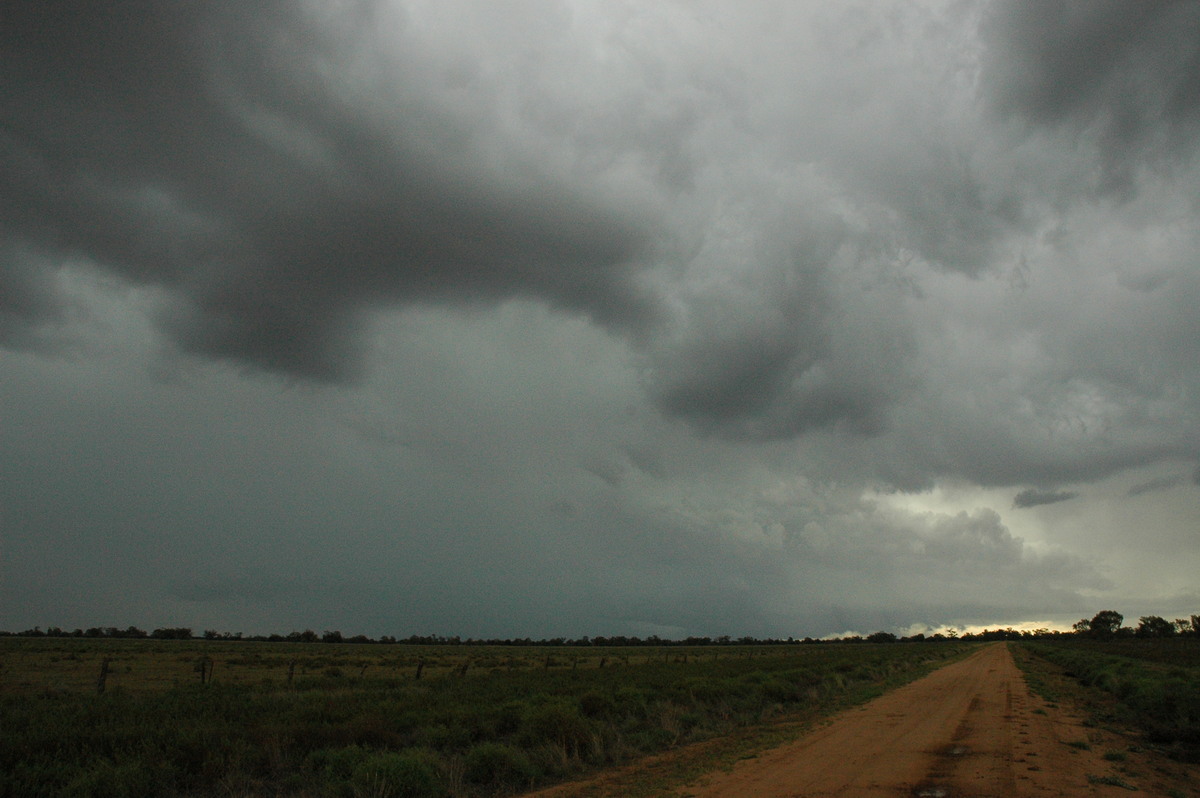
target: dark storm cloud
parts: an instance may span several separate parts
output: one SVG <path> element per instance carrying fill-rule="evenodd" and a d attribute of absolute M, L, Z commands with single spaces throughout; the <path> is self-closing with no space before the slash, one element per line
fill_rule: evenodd
<path fill-rule="evenodd" d="M 1185 483 L 1185 478 L 1181 476 L 1169 476 L 1152 479 L 1129 488 L 1127 495 L 1131 497 L 1168 490 Z"/>
<path fill-rule="evenodd" d="M 1037 506 L 1058 503 L 1076 498 L 1078 493 L 1069 491 L 1063 491 L 1041 490 L 1030 488 L 1020 492 L 1013 497 L 1013 508 L 1029 508 Z"/>
<path fill-rule="evenodd" d="M 44 269 L 39 257 L 24 247 L 0 244 L 0 342 L 13 349 L 33 349 L 43 343 L 37 335 L 40 322 L 58 320 L 63 312 L 56 298 L 49 270 Z"/>
<path fill-rule="evenodd" d="M 355 51 L 367 46 L 380 4 L 365 3 L 339 9 L 335 24 L 297 4 L 5 3 L 2 36 L 5 92 L 0 107 L 0 212 L 7 251 L 0 277 L 6 341 L 54 311 L 53 293 L 30 277 L 24 259 L 92 261 L 133 281 L 166 287 L 171 293 L 161 324 L 182 348 L 285 373 L 335 380 L 355 375 L 358 362 L 357 326 L 362 312 L 390 302 L 450 299 L 471 302 L 525 294 L 586 314 L 605 325 L 630 330 L 646 323 L 651 305 L 633 278 L 631 264 L 646 243 L 646 229 L 630 214 L 583 196 L 513 152 L 492 163 L 474 146 L 472 122 L 449 114 L 430 98 L 448 87 L 399 68 L 384 78 L 354 75 Z"/>
<path fill-rule="evenodd" d="M 1066 126 L 1088 138 L 1094 130 L 1103 156 L 1104 181 L 1099 188 L 1126 193 L 1132 189 L 1133 170 L 1139 162 L 1159 166 L 1172 163 L 1162 159 L 1194 151 L 1200 109 L 1200 6 L 1193 2 L 1139 2 L 1076 0 L 1030 1 L 994 4 L 984 31 L 989 44 L 984 83 L 1000 111 L 1016 113 L 1041 126 Z"/>
<path fill-rule="evenodd" d="M 1196 3 L 951 3 L 688 0 L 645 3 L 456 0 L 0 2 L 0 523 L 0 627 L 122 623 L 274 631 L 310 627 L 392 634 L 816 634 L 899 626 L 1090 615 L 1094 596 L 1136 595 L 1152 570 L 1165 595 L 1192 584 L 1196 487 L 1173 478 L 1200 461 L 1200 259 Z M 1147 530 L 1130 550 L 1128 528 Z"/>

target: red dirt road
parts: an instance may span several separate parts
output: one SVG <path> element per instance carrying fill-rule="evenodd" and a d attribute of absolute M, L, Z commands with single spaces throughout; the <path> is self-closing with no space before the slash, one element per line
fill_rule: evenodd
<path fill-rule="evenodd" d="M 995 644 L 837 718 L 799 740 L 738 764 L 729 773 L 715 773 L 675 794 L 700 798 L 794 797 L 843 796 L 857 798 L 916 796 L 931 798 L 1127 795 L 1129 787 L 1098 783 L 1102 779 L 1120 780 L 1131 786 L 1132 777 L 1114 772 L 1114 762 L 1104 760 L 1105 744 L 1085 746 L 1086 740 L 1099 734 L 1031 695 L 1005 644 Z"/>

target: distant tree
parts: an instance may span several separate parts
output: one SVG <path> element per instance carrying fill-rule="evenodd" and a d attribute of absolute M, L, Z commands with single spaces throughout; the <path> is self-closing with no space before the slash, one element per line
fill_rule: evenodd
<path fill-rule="evenodd" d="M 1082 636 L 1086 636 L 1090 634 L 1091 626 L 1090 620 L 1085 618 L 1080 620 L 1073 624 L 1072 629 L 1075 634 Z"/>
<path fill-rule="evenodd" d="M 1147 616 L 1139 618 L 1139 624 L 1136 630 L 1136 636 L 1146 638 L 1160 638 L 1173 636 L 1176 630 L 1172 623 L 1159 616 Z"/>
<path fill-rule="evenodd" d="M 343 636 L 340 631 L 335 630 L 333 631 L 326 631 L 322 636 L 322 641 L 326 643 L 340 643 L 344 642 Z"/>
<path fill-rule="evenodd" d="M 884 631 L 878 631 L 867 636 L 867 641 L 873 643 L 889 643 L 898 641 L 896 635 L 892 633 Z"/>
<path fill-rule="evenodd" d="M 1089 623 L 1089 634 L 1098 639 L 1110 639 L 1117 635 L 1123 621 L 1123 615 L 1113 610 L 1105 610 L 1096 614 Z"/>
<path fill-rule="evenodd" d="M 288 634 L 286 638 L 287 642 L 302 642 L 306 643 L 317 642 L 320 638 L 312 629 L 307 629 L 303 632 L 298 632 L 294 631 Z"/>
<path fill-rule="evenodd" d="M 189 627 L 178 627 L 174 628 L 160 628 L 153 630 L 150 636 L 155 639 L 163 639 L 188 640 L 192 638 L 192 629 Z"/>

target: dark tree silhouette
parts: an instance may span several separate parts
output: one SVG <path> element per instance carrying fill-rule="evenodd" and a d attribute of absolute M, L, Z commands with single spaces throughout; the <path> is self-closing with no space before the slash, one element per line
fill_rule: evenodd
<path fill-rule="evenodd" d="M 1088 634 L 1098 639 L 1111 639 L 1117 634 L 1123 621 L 1123 615 L 1113 610 L 1105 610 L 1096 614 L 1088 624 Z"/>
<path fill-rule="evenodd" d="M 1173 636 L 1176 631 L 1174 624 L 1158 616 L 1146 616 L 1140 618 L 1136 633 L 1138 637 L 1155 638 L 1159 638 Z"/>

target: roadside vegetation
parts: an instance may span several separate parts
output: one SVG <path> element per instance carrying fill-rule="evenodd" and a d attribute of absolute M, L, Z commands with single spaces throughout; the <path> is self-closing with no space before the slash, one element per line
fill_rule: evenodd
<path fill-rule="evenodd" d="M 886 686 L 907 681 L 972 648 L 968 642 L 603 647 L 530 647 L 261 642 L 178 639 L 5 638 L 0 638 L 0 796 L 286 795 L 291 796 L 439 796 L 450 798 L 505 795 L 566 779 L 802 712 L 833 709 L 878 694 Z"/>
<path fill-rule="evenodd" d="M 1122 626 L 1123 617 L 1114 611 L 1104 611 L 1075 625 L 1075 635 L 1054 640 L 1044 640 L 1022 643 L 1023 650 L 1058 667 L 1061 673 L 1083 687 L 1105 693 L 1111 700 L 1091 703 L 1095 723 L 1139 728 L 1147 743 L 1180 760 L 1200 763 L 1200 616 L 1169 622 L 1153 616 L 1141 618 L 1137 627 Z M 1044 677 L 1033 676 L 1033 686 Z M 1017 661 L 1029 670 L 1028 662 Z"/>

